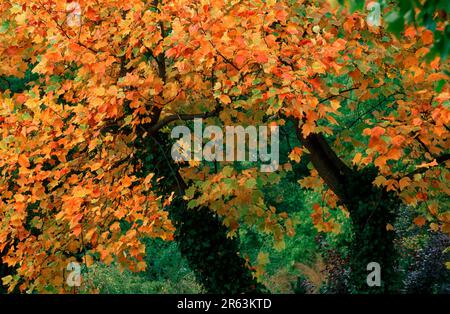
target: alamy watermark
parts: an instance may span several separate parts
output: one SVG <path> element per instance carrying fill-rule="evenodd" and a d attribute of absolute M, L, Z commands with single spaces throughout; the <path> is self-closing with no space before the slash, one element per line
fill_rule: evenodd
<path fill-rule="evenodd" d="M 381 285 L 381 267 L 379 263 L 375 262 L 370 262 L 367 266 L 367 271 L 371 271 L 370 272 L 367 277 L 366 281 L 368 286 L 371 287 L 380 287 Z"/>
<path fill-rule="evenodd" d="M 277 170 L 279 166 L 279 126 L 260 126 L 257 128 L 254 126 L 226 126 L 224 131 L 220 126 L 210 125 L 203 129 L 203 119 L 194 119 L 194 135 L 192 141 L 192 136 L 191 129 L 186 126 L 178 126 L 174 127 L 171 133 L 172 139 L 177 139 L 177 141 L 172 147 L 171 154 L 174 161 L 242 161 L 261 162 L 260 172 L 273 172 Z M 208 138 L 210 140 L 203 146 L 204 138 Z"/>
<path fill-rule="evenodd" d="M 81 266 L 76 262 L 70 262 L 67 266 L 67 271 L 69 271 L 66 281 L 66 282 L 69 287 L 80 287 L 81 283 Z"/>

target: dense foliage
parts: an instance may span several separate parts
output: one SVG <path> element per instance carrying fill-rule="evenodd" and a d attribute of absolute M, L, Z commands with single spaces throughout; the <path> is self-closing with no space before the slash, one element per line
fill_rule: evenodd
<path fill-rule="evenodd" d="M 448 292 L 448 236 L 450 232 L 450 212 L 448 206 L 450 111 L 448 1 L 379 1 L 379 22 L 366 7 L 375 8 L 371 1 L 243 0 L 106 0 L 13 0 L 0 2 L 0 277 L 7 292 L 186 292 L 242 293 L 263 292 L 329 293 Z M 171 132 L 177 124 L 193 128 L 193 118 L 202 118 L 205 126 L 280 126 L 280 164 L 276 172 L 260 172 L 261 161 L 202 161 L 177 162 L 170 157 Z M 67 265 L 74 260 L 82 265 L 85 281 L 82 288 L 67 287 Z M 367 263 L 378 262 L 383 272 L 381 286 L 369 287 L 366 283 Z M 174 258 L 169 262 L 161 262 L 167 254 Z"/>

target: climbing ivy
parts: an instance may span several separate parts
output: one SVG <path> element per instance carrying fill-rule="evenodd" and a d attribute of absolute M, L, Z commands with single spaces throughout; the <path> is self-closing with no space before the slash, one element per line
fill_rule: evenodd
<path fill-rule="evenodd" d="M 368 167 L 358 172 L 355 168 L 355 172 L 346 183 L 350 201 L 347 204 L 350 214 L 353 232 L 353 237 L 350 244 L 350 292 L 357 293 L 381 293 L 394 292 L 398 290 L 396 276 L 396 254 L 394 248 L 394 232 L 388 230 L 387 225 L 392 224 L 395 218 L 394 212 L 400 206 L 400 202 L 397 196 L 371 184 L 377 175 L 377 170 L 373 167 Z M 381 286 L 369 287 L 367 283 L 367 276 L 369 272 L 366 266 L 372 262 L 377 262 L 381 267 Z"/>
<path fill-rule="evenodd" d="M 169 208 L 169 216 L 176 229 L 174 238 L 177 242 L 181 253 L 188 261 L 190 268 L 194 271 L 197 281 L 202 284 L 208 293 L 224 293 L 231 294 L 257 292 L 265 291 L 264 287 L 256 281 L 244 258 L 239 255 L 239 238 L 227 238 L 227 230 L 220 219 L 207 208 L 203 207 L 188 209 L 186 202 L 183 198 L 185 184 L 178 175 L 178 166 L 169 157 L 171 144 L 163 134 L 158 134 L 147 138 L 142 137 L 134 144 L 140 148 L 138 158 L 144 162 L 140 175 L 145 176 L 151 172 L 156 173 L 158 177 L 163 177 L 164 182 L 159 184 L 162 193 L 166 193 L 179 190 Z"/>

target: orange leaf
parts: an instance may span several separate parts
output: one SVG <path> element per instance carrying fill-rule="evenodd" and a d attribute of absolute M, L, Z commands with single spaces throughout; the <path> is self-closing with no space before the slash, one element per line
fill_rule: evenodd
<path fill-rule="evenodd" d="M 267 53 L 262 52 L 258 52 L 255 56 L 256 61 L 259 63 L 266 63 L 268 62 L 268 58 L 266 54 Z"/>
<path fill-rule="evenodd" d="M 400 190 L 402 190 L 407 187 L 411 183 L 411 179 L 407 177 L 405 177 L 400 180 L 399 179 L 399 184 Z"/>
<path fill-rule="evenodd" d="M 78 224 L 78 225 L 73 228 L 73 234 L 78 237 L 81 233 L 82 230 L 81 225 Z"/>
<path fill-rule="evenodd" d="M 30 165 L 28 158 L 24 155 L 19 155 L 18 160 L 19 165 L 23 167 L 28 168 Z"/>
<path fill-rule="evenodd" d="M 375 138 L 378 138 L 385 133 L 385 129 L 381 127 L 378 126 L 374 127 L 371 131 L 371 136 Z"/>
<path fill-rule="evenodd" d="M 424 225 L 425 225 L 426 221 L 426 220 L 423 216 L 419 216 L 417 217 L 413 220 L 414 224 L 415 224 L 420 227 Z"/>
<path fill-rule="evenodd" d="M 416 168 L 427 168 L 435 166 L 439 165 L 438 164 L 436 160 L 431 161 L 433 162 L 427 163 L 423 163 L 420 165 L 416 166 Z"/>
<path fill-rule="evenodd" d="M 405 31 L 405 36 L 407 37 L 414 38 L 416 34 L 416 31 L 414 26 L 412 26 L 408 27 Z"/>
<path fill-rule="evenodd" d="M 302 133 L 305 138 L 311 133 L 315 130 L 315 125 L 312 123 L 306 122 L 308 123 L 303 124 L 302 129 Z"/>
<path fill-rule="evenodd" d="M 302 149 L 298 147 L 294 147 L 294 148 L 288 156 L 290 160 L 294 160 L 297 163 L 299 163 L 301 159 L 301 154 L 302 156 L 303 151 Z"/>
<path fill-rule="evenodd" d="M 422 35 L 422 40 L 425 45 L 431 44 L 433 41 L 433 35 L 432 31 L 428 30 L 425 30 Z"/>
<path fill-rule="evenodd" d="M 131 186 L 132 182 L 131 178 L 130 177 L 126 175 L 123 179 L 122 181 L 122 185 L 125 187 L 127 187 Z"/>

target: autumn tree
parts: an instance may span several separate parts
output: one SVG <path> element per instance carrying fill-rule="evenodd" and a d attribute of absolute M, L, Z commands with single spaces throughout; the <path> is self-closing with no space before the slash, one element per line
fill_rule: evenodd
<path fill-rule="evenodd" d="M 95 259 L 107 263 L 114 259 L 136 270 L 144 270 L 142 237 L 158 237 L 169 240 L 175 236 L 203 284 L 212 292 L 247 292 L 260 290 L 244 258 L 238 255 L 236 235 L 240 225 L 247 224 L 272 236 L 274 246 L 282 250 L 285 236 L 294 236 L 292 219 L 280 209 L 267 205 L 262 188 L 271 186 L 294 167 L 289 163 L 281 165 L 277 173 L 261 173 L 256 165 L 238 165 L 234 162 L 177 164 L 169 158 L 171 126 L 198 118 L 215 125 L 279 125 L 293 130 L 301 143 L 289 155 L 293 163 L 307 159 L 313 167 L 308 177 L 298 172 L 299 188 L 310 188 L 322 193 L 325 203 L 314 206 L 312 216 L 319 231 L 332 232 L 338 229 L 328 212 L 336 208 L 348 214 L 354 229 L 352 249 L 352 291 L 365 291 L 366 264 L 373 261 L 380 263 L 384 272 L 383 286 L 368 291 L 388 292 L 396 289 L 391 281 L 395 271 L 392 225 L 399 205 L 406 204 L 417 213 L 415 224 L 450 233 L 450 216 L 444 205 L 448 193 L 449 119 L 448 63 L 438 56 L 428 62 L 424 59 L 435 43 L 432 30 L 408 25 L 397 38 L 380 26 L 369 26 L 364 12 L 349 13 L 345 8 L 326 1 L 205 1 L 88 1 L 32 1 L 16 0 L 0 4 L 2 21 L 0 41 L 2 78 L 22 78 L 30 71 L 36 75 L 23 90 L 4 89 L 1 93 L 1 208 L 0 249 L 3 263 L 15 269 L 2 280 L 11 290 L 19 283 L 19 290 L 63 291 L 64 269 L 68 261 L 78 256 L 88 267 Z M 437 20 L 436 29 L 444 30 L 444 22 Z M 381 16 L 394 9 L 387 5 Z M 258 274 L 263 270 L 257 265 L 252 268 Z"/>

